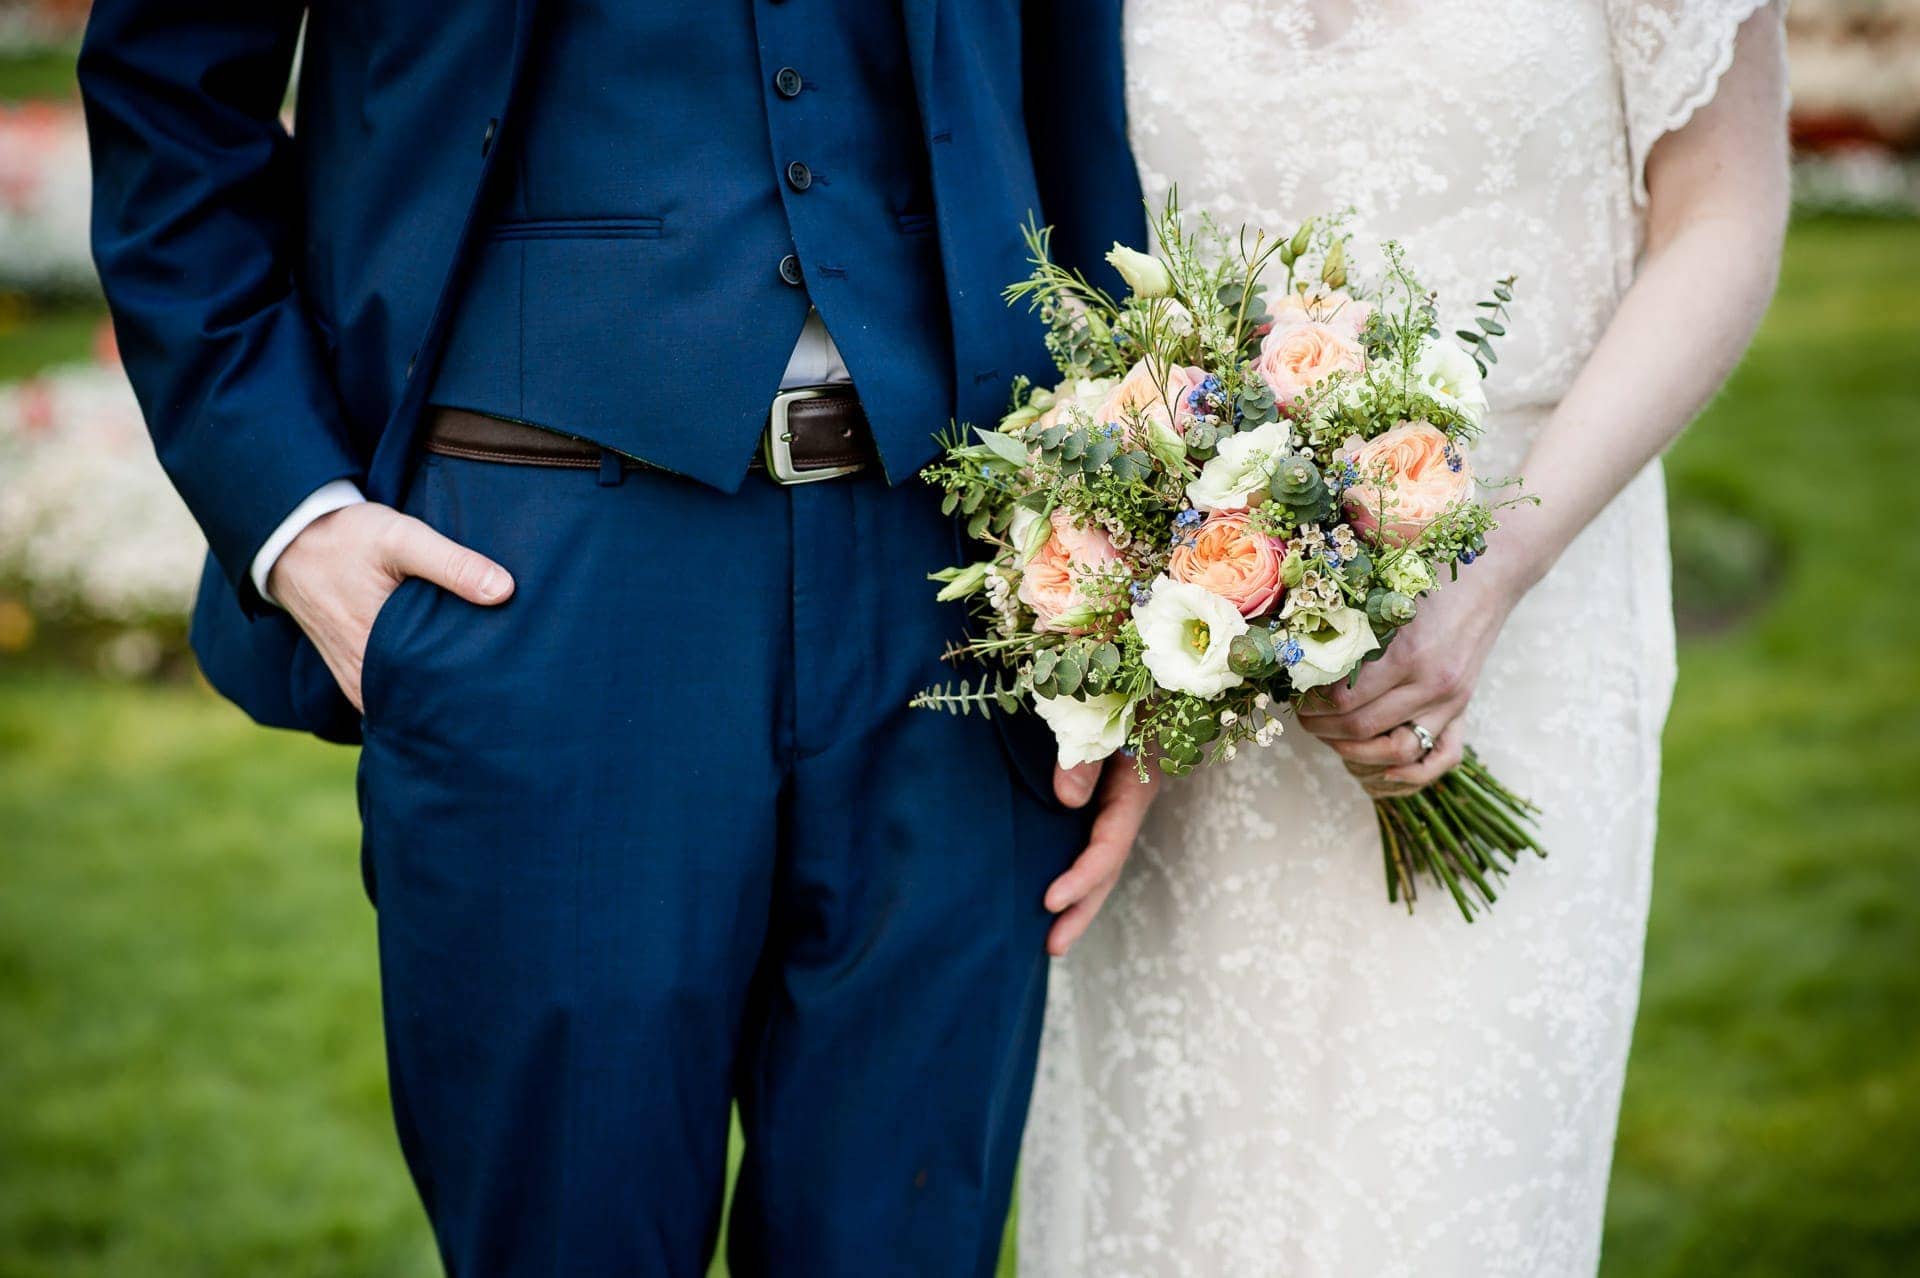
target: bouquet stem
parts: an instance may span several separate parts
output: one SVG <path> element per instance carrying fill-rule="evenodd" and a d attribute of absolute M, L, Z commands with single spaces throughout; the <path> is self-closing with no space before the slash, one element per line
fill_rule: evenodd
<path fill-rule="evenodd" d="M 1498 782 L 1470 748 L 1460 765 L 1418 794 L 1376 801 L 1375 808 L 1380 831 L 1390 902 L 1404 902 L 1410 914 L 1413 909 L 1421 876 L 1446 890 L 1469 923 L 1496 899 L 1495 884 L 1524 851 L 1546 856 L 1530 829 L 1539 808 Z"/>

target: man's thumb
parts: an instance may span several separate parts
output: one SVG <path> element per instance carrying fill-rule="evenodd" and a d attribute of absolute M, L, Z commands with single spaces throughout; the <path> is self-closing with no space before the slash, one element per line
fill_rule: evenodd
<path fill-rule="evenodd" d="M 450 540 L 424 523 L 409 517 L 408 526 L 395 549 L 391 566 L 402 575 L 421 577 L 472 603 L 486 606 L 501 603 L 513 593 L 514 584 L 509 572 L 491 560 Z"/>
<path fill-rule="evenodd" d="M 1066 806 L 1076 808 L 1083 806 L 1091 796 L 1101 770 L 1100 763 L 1083 763 L 1071 768 L 1056 767 L 1054 778 L 1054 790 L 1057 799 Z"/>

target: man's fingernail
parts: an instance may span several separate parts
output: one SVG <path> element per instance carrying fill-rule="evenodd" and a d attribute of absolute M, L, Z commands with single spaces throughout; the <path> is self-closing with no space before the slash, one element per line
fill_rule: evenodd
<path fill-rule="evenodd" d="M 500 569 L 490 569 L 483 577 L 479 586 L 479 593 L 484 600 L 491 601 L 504 597 L 508 588 L 508 578 Z"/>

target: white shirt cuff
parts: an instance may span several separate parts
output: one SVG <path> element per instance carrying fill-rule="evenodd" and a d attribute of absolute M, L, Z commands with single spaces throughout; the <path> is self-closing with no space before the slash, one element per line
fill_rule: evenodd
<path fill-rule="evenodd" d="M 337 479 L 321 486 L 296 506 L 261 546 L 252 563 L 250 577 L 260 596 L 268 602 L 277 604 L 267 589 L 267 583 L 272 569 L 289 544 L 311 524 L 326 514 L 366 500 L 358 486 L 349 479 Z"/>

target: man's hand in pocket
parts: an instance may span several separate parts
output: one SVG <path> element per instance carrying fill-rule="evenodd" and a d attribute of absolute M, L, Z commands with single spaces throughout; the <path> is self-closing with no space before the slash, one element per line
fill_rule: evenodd
<path fill-rule="evenodd" d="M 311 639 L 342 690 L 358 711 L 362 708 L 361 678 L 367 640 L 376 615 L 393 591 L 408 577 L 419 576 L 476 605 L 497 605 L 508 598 L 515 587 L 510 575 L 500 565 L 446 538 L 421 521 L 383 505 L 367 502 L 348 506 L 318 518 L 299 533 L 275 562 L 268 579 L 268 591 Z"/>

